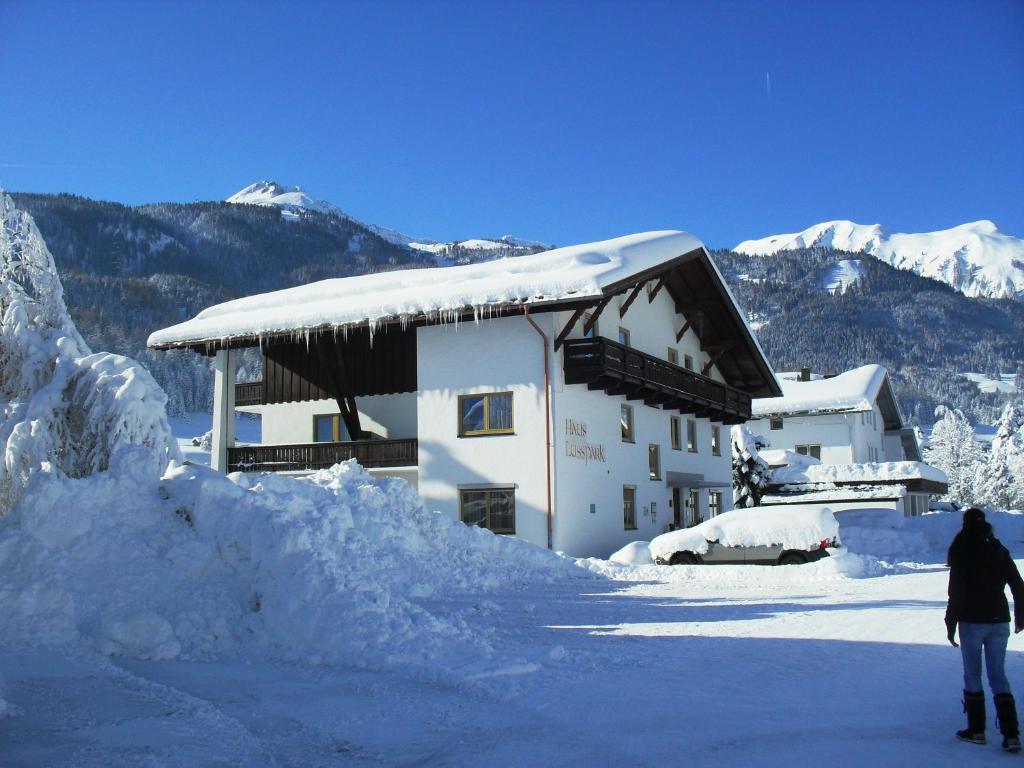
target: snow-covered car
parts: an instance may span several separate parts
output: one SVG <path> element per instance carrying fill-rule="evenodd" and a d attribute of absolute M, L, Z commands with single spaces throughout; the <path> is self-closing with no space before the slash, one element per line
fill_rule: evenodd
<path fill-rule="evenodd" d="M 779 505 L 739 509 L 723 513 L 694 527 L 669 532 L 653 539 L 649 546 L 654 562 L 660 564 L 740 564 L 795 565 L 814 561 L 829 556 L 829 549 L 839 547 L 839 527 L 833 512 L 825 505 Z"/>

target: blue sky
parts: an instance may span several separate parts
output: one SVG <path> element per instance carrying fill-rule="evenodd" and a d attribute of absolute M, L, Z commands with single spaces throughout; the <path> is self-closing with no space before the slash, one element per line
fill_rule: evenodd
<path fill-rule="evenodd" d="M 219 199 L 260 178 L 295 184 L 365 220 L 436 239 L 511 234 L 563 245 L 649 229 L 687 229 L 717 247 L 842 217 L 904 231 L 927 231 L 987 217 L 1011 234 L 1024 236 L 1024 2 L 612 2 L 314 3 L 27 2 L 0 0 L 0 186 L 16 191 L 67 192 L 128 203 Z"/>

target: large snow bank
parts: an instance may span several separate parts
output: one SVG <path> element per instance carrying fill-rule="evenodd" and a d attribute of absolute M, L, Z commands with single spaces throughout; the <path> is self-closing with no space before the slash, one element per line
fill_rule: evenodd
<path fill-rule="evenodd" d="M 636 234 L 609 240 L 464 266 L 395 271 L 321 281 L 306 285 L 238 299 L 208 308 L 189 321 L 153 333 L 147 342 L 151 346 L 298 331 L 322 327 L 342 327 L 367 321 L 372 325 L 384 318 L 408 319 L 420 315 L 453 318 L 466 307 L 475 307 L 480 314 L 493 305 L 548 302 L 571 298 L 601 297 L 603 288 L 702 247 L 701 241 L 684 232 L 662 231 Z"/>
<path fill-rule="evenodd" d="M 4 452 L 0 470 L 0 515 L 19 497 L 31 475 L 42 470 L 80 477 L 106 468 L 113 451 L 123 444 L 136 443 L 155 449 L 159 455 L 153 467 L 179 455 L 165 414 L 166 396 L 145 369 L 128 358 L 108 353 L 91 353 L 68 314 L 53 259 L 30 215 L 15 208 L 10 197 L 0 192 L 0 446 Z"/>
<path fill-rule="evenodd" d="M 781 545 L 786 548 L 807 549 L 826 539 L 831 540 L 838 536 L 839 530 L 835 517 L 826 505 L 781 505 L 738 509 L 723 513 L 694 527 L 670 532 L 657 537 L 650 542 L 650 550 L 653 557 L 668 557 L 677 552 L 686 551 L 701 554 L 707 552 L 709 541 L 717 541 L 724 546 L 752 546 Z"/>
<path fill-rule="evenodd" d="M 204 468 L 173 464 L 160 482 L 154 477 L 148 450 L 131 446 L 119 450 L 109 471 L 78 480 L 40 473 L 32 477 L 25 495 L 0 524 L 0 645 L 41 645 L 66 648 L 89 647 L 107 654 L 156 659 L 230 656 L 373 664 L 428 658 L 444 649 L 463 648 L 466 654 L 488 653 L 488 639 L 473 630 L 464 610 L 432 606 L 436 599 L 585 574 L 569 560 L 546 550 L 424 511 L 417 493 L 402 479 L 376 480 L 353 461 L 302 479 L 270 475 L 225 477 Z"/>

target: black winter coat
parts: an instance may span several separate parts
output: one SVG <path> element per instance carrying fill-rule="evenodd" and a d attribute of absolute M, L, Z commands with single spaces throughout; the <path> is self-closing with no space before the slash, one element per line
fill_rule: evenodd
<path fill-rule="evenodd" d="M 1024 583 L 1008 551 L 991 533 L 991 529 L 986 525 L 987 532 L 962 531 L 956 536 L 949 550 L 949 597 L 945 620 L 950 631 L 960 622 L 989 624 L 1010 622 L 1010 614 L 1004 588 L 1009 585 L 1014 598 L 1015 622 L 1019 627 L 1024 621 Z"/>

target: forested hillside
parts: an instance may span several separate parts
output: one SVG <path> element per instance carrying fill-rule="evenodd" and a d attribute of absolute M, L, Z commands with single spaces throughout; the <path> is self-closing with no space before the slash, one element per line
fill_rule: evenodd
<path fill-rule="evenodd" d="M 342 215 L 308 211 L 283 216 L 279 208 L 211 202 L 127 206 L 66 195 L 14 194 L 15 201 L 33 215 L 55 259 L 66 289 L 67 305 L 79 329 L 93 347 L 126 353 L 143 361 L 167 391 L 173 412 L 209 408 L 213 383 L 208 360 L 188 352 L 158 353 L 144 349 L 150 331 L 186 319 L 205 307 L 227 299 L 327 278 L 400 268 L 434 266 L 438 260 L 461 263 L 505 255 L 504 249 L 476 250 L 455 244 L 432 253 L 388 241 L 368 226 Z M 778 371 L 809 365 L 826 373 L 877 361 L 891 370 L 901 403 L 915 422 L 930 423 L 935 406 L 941 402 L 961 409 L 975 421 L 993 422 L 1006 396 L 982 394 L 956 372 L 1016 373 L 1024 369 L 1024 304 L 1007 300 L 970 299 L 931 279 L 898 270 L 869 257 L 818 247 L 759 257 L 722 250 L 713 254 L 752 321 L 767 355 Z M 243 376 L 257 376 L 259 357 L 249 353 L 243 362 Z M 837 290 L 833 275 L 839 264 L 848 273 Z"/>

